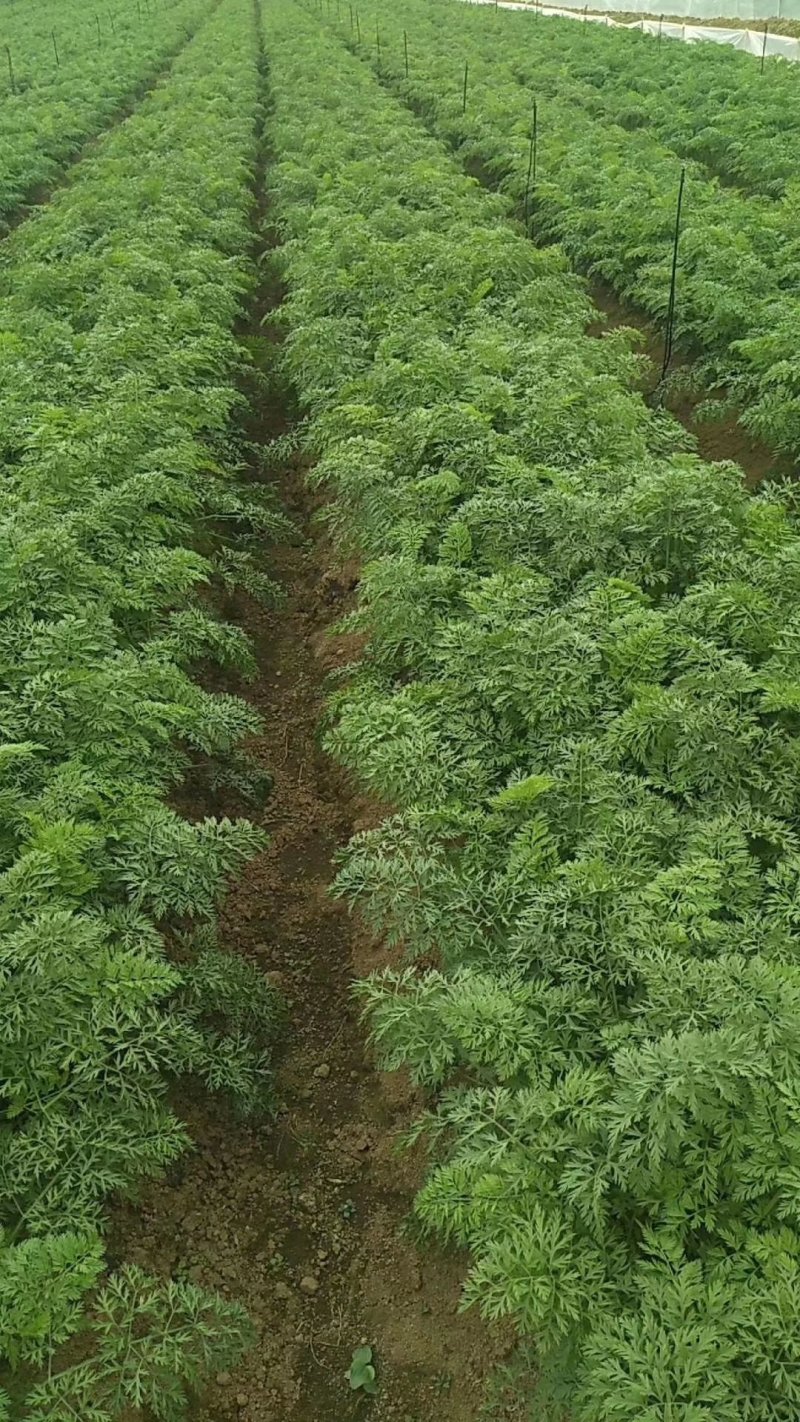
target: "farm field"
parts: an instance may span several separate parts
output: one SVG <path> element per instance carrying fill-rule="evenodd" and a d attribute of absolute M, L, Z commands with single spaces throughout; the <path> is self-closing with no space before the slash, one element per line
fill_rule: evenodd
<path fill-rule="evenodd" d="M 538 24 L 517 36 L 520 52 L 514 70 L 528 88 L 587 108 L 590 113 L 630 130 L 646 129 L 677 155 L 697 161 L 726 184 L 769 197 L 785 197 L 788 184 L 800 177 L 800 163 L 794 146 L 800 127 L 800 95 L 793 67 L 770 59 L 764 70 L 747 55 L 710 44 L 695 46 L 653 44 L 651 36 L 631 33 L 620 38 L 599 27 L 578 43 L 568 21 L 552 20 L 543 35 Z"/>
<path fill-rule="evenodd" d="M 703 382 L 727 393 L 745 426 L 772 448 L 796 458 L 800 429 L 792 360 L 799 280 L 793 195 L 777 201 L 726 188 L 702 165 L 688 165 L 685 197 L 681 290 L 676 319 L 677 344 L 704 359 Z M 661 322 L 667 312 L 680 161 L 648 128 L 627 129 L 558 96 L 544 96 L 540 102 L 537 178 L 531 221 L 540 240 L 558 240 L 581 269 L 608 283 L 620 296 Z M 440 9 L 421 5 L 406 14 L 418 37 L 409 79 L 405 79 L 401 25 L 384 11 L 381 60 L 384 75 L 396 77 L 410 100 L 421 107 L 441 138 L 493 178 L 522 214 L 529 162 L 533 92 L 524 53 L 532 17 L 512 13 L 497 27 L 492 11 L 467 6 L 460 54 L 454 58 L 451 32 Z M 572 29 L 573 43 L 588 52 L 596 38 L 606 42 L 615 35 L 585 27 Z M 462 112 L 464 62 L 469 64 L 471 104 Z M 647 44 L 650 37 L 621 35 L 619 46 Z M 365 38 L 364 55 L 376 59 L 375 43 Z"/>
<path fill-rule="evenodd" d="M 369 19 L 334 0 L 179 0 L 153 13 L 148 59 L 119 42 L 118 98 L 88 119 L 92 144 L 0 243 L 2 874 L 0 937 L 4 1132 L 0 1139 L 0 1418 L 12 1422 L 522 1422 L 788 1422 L 797 1415 L 800 1284 L 797 911 L 800 859 L 798 612 L 797 440 L 795 174 L 777 135 L 779 105 L 791 126 L 800 76 L 688 50 L 662 75 L 656 41 L 433 0 L 380 4 Z M 688 171 L 675 300 L 680 379 L 731 398 L 742 423 L 782 458 L 750 489 L 739 466 L 707 459 L 657 383 L 680 164 Z M 586 273 L 602 277 L 640 328 L 604 320 Z M 114 12 L 117 38 L 138 24 L 142 3 Z M 47 148 L 33 118 L 17 153 Z M 54 12 L 43 3 L 34 30 L 44 38 Z"/>
<path fill-rule="evenodd" d="M 4 65 L 0 67 L 0 235 L 27 204 L 38 201 L 60 179 L 69 162 L 85 144 L 160 76 L 210 8 L 208 0 L 165 0 L 161 3 L 139 0 L 138 7 L 117 1 L 98 12 L 79 5 L 55 5 L 46 0 L 32 8 L 20 4 L 4 5 L 2 39 Z"/>

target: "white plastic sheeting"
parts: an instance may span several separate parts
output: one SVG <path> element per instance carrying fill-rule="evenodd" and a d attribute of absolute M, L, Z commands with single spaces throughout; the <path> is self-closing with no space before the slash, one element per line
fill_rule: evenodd
<path fill-rule="evenodd" d="M 588 14 L 576 3 L 575 7 L 564 8 L 545 5 L 530 5 L 511 0 L 468 0 L 469 3 L 497 5 L 501 8 L 529 12 L 533 17 L 538 13 L 558 16 L 610 26 L 641 30 L 647 33 L 682 40 L 689 43 L 707 42 L 725 44 L 759 57 L 764 54 L 781 57 L 791 62 L 800 62 L 800 40 L 784 36 L 746 29 L 700 26 L 689 22 L 685 24 L 649 19 L 622 22 L 612 19 L 609 14 Z M 640 7 L 632 0 L 606 0 L 606 8 L 630 12 Z M 691 8 L 693 13 L 704 0 L 668 0 L 671 11 Z M 711 17 L 719 7 L 706 0 L 706 17 Z M 730 13 L 729 0 L 721 1 Z M 787 0 L 784 0 L 784 15 L 788 14 Z M 648 7 L 652 14 L 652 0 Z M 796 7 L 800 15 L 800 4 Z"/>

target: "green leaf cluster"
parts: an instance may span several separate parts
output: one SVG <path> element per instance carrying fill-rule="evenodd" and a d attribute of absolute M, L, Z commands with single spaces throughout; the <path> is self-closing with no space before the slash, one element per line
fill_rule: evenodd
<path fill-rule="evenodd" d="M 91 1319 L 92 1351 L 88 1358 L 54 1372 L 32 1389 L 26 1401 L 27 1422 L 73 1422 L 77 1416 L 89 1422 L 116 1422 L 121 1417 L 148 1416 L 160 1422 L 178 1422 L 185 1417 L 192 1390 L 212 1371 L 230 1366 L 253 1340 L 252 1329 L 242 1308 L 185 1282 L 158 1283 L 130 1264 L 118 1270 L 99 1292 Z"/>
<path fill-rule="evenodd" d="M 373 1349 L 367 1344 L 354 1349 L 351 1365 L 348 1371 L 348 1379 L 351 1390 L 368 1395 L 374 1395 L 378 1391 L 376 1370 L 373 1360 Z"/>

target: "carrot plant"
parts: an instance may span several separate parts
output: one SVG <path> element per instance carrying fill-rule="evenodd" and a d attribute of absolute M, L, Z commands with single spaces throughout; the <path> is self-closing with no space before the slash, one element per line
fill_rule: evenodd
<path fill-rule="evenodd" d="M 283 1 L 269 10 L 276 198 L 285 244 L 287 364 L 306 406 L 317 481 L 330 487 L 332 527 L 366 558 L 358 608 L 345 625 L 364 634 L 366 651 L 332 701 L 328 745 L 393 811 L 380 826 L 357 835 L 345 855 L 337 889 L 407 955 L 407 966 L 374 975 L 358 988 L 383 1062 L 408 1068 L 430 1095 L 416 1132 L 431 1140 L 431 1170 L 416 1203 L 422 1226 L 472 1251 L 464 1300 L 491 1318 L 512 1317 L 538 1354 L 534 1414 L 595 1422 L 771 1422 L 797 1413 L 800 1278 L 798 1041 L 797 900 L 800 872 L 796 633 L 800 552 L 792 490 L 749 495 L 735 466 L 700 461 L 677 426 L 634 393 L 638 362 L 621 333 L 602 343 L 583 334 L 591 309 L 558 248 L 536 249 L 408 113 L 324 29 L 324 18 Z"/>
<path fill-rule="evenodd" d="M 13 1368 L 46 1370 L 14 1413 L 41 1422 L 178 1414 L 184 1387 L 210 1366 L 225 1366 L 248 1332 L 241 1309 L 179 1282 L 163 1284 L 129 1269 L 105 1281 L 85 1320 L 86 1295 L 100 1283 L 104 1263 L 100 1236 L 106 1199 L 160 1173 L 186 1149 L 187 1133 L 168 1100 L 169 1082 L 190 1072 L 250 1110 L 270 1097 L 267 1051 L 277 1023 L 274 997 L 252 965 L 221 959 L 208 926 L 199 939 L 186 930 L 193 918 L 210 925 L 227 879 L 263 842 L 248 821 L 182 818 L 164 800 L 188 772 L 231 758 L 239 775 L 238 745 L 259 723 L 245 699 L 202 689 L 192 673 L 202 659 L 247 676 L 254 662 L 246 639 L 212 612 L 212 585 L 270 593 L 251 552 L 280 523 L 268 501 L 239 481 L 241 450 L 231 432 L 242 356 L 231 331 L 252 283 L 248 254 L 260 81 L 252 7 L 244 0 L 226 0 L 177 62 L 169 80 L 79 168 L 73 182 L 0 248 L 0 461 L 0 950 L 2 1079 L 0 1349 Z M 90 1342 L 66 1368 L 54 1350 L 87 1326 Z M 166 957 L 164 927 L 184 932 L 178 953 Z"/>

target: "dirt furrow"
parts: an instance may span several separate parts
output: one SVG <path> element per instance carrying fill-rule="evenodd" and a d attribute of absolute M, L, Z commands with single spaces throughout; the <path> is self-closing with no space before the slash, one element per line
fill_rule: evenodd
<path fill-rule="evenodd" d="M 420 1160 L 396 1154 L 397 1136 L 409 1125 L 419 1104 L 403 1076 L 380 1074 L 371 1066 L 349 989 L 352 978 L 380 962 L 380 949 L 359 937 L 345 907 L 328 895 L 336 848 L 374 814 L 321 751 L 317 735 L 326 673 L 347 651 L 326 635 L 347 594 L 349 579 L 314 530 L 300 468 L 283 471 L 282 502 L 311 540 L 273 549 L 270 569 L 287 590 L 287 606 L 272 613 L 249 608 L 245 623 L 255 642 L 261 677 L 250 693 L 264 715 L 265 731 L 253 748 L 275 784 L 264 818 L 271 842 L 232 891 L 221 921 L 221 943 L 258 961 L 288 1000 L 287 1049 L 280 1071 L 281 1111 L 276 1123 L 249 1128 L 232 1121 L 220 1105 L 200 1096 L 184 1105 L 197 1150 L 169 1181 L 149 1189 L 139 1208 L 126 1211 L 116 1230 L 121 1254 L 152 1269 L 184 1275 L 245 1303 L 259 1330 L 259 1344 L 232 1378 L 223 1374 L 197 1422 L 347 1422 L 363 1413 L 345 1378 L 353 1349 L 366 1339 L 375 1349 L 381 1388 L 370 1416 L 418 1422 L 435 1415 L 444 1422 L 470 1422 L 498 1347 L 475 1315 L 457 1315 L 463 1261 L 419 1248 L 402 1230 L 420 1174 Z"/>
<path fill-rule="evenodd" d="M 355 569 L 342 565 L 316 517 L 321 499 L 307 491 L 303 460 L 290 459 L 274 476 L 280 502 L 297 527 L 298 537 L 268 551 L 267 570 L 285 588 L 286 604 L 270 611 L 240 600 L 235 611 L 255 645 L 260 675 L 246 693 L 263 714 L 264 732 L 250 748 L 274 781 L 263 816 L 270 843 L 231 891 L 220 924 L 221 945 L 258 962 L 288 1003 L 285 1048 L 279 1067 L 277 1120 L 253 1125 L 233 1120 L 222 1104 L 198 1092 L 181 1103 L 197 1148 L 166 1181 L 146 1189 L 137 1204 L 116 1211 L 114 1251 L 157 1272 L 186 1276 L 245 1304 L 258 1330 L 258 1343 L 233 1374 L 221 1374 L 192 1415 L 196 1422 L 347 1422 L 367 1416 L 375 1422 L 475 1422 L 482 1416 L 487 1381 L 511 1350 L 511 1334 L 491 1332 L 475 1313 L 458 1313 L 465 1260 L 412 1240 L 405 1225 L 425 1164 L 419 1155 L 398 1154 L 398 1142 L 422 1104 L 403 1074 L 381 1074 L 373 1066 L 351 992 L 351 981 L 382 962 L 382 953 L 329 892 L 337 851 L 357 829 L 375 822 L 378 814 L 321 749 L 319 736 L 328 674 L 353 655 L 348 640 L 330 632 L 353 596 Z M 258 362 L 271 365 L 268 317 L 281 295 L 270 285 L 269 263 L 246 330 L 241 333 Z M 255 397 L 248 437 L 264 447 L 290 423 L 290 399 Z M 374 1348 L 379 1393 L 368 1399 L 350 1389 L 347 1375 L 353 1351 L 366 1341 Z M 263 171 L 260 184 L 258 224 L 264 220 Z"/>

